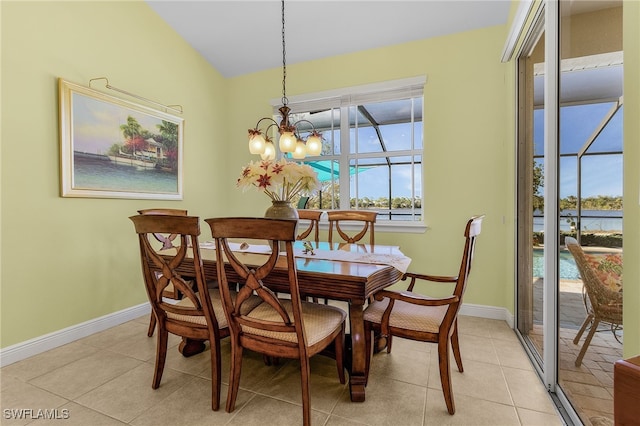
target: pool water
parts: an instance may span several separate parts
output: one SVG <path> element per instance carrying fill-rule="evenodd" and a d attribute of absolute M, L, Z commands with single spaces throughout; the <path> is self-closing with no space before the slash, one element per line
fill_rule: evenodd
<path fill-rule="evenodd" d="M 579 272 L 572 255 L 567 251 L 561 250 L 559 254 L 559 269 L 560 279 L 573 280 L 580 280 Z M 533 277 L 544 277 L 543 253 L 543 249 L 533 249 Z"/>

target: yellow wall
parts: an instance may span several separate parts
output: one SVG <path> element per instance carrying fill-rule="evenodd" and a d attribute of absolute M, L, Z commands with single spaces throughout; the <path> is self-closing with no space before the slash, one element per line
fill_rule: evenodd
<path fill-rule="evenodd" d="M 19 2 L 1 1 L 2 102 L 1 149 L 2 166 L 1 197 L 2 204 L 1 347 L 10 345 L 146 302 L 146 295 L 142 286 L 138 250 L 132 223 L 127 218 L 143 207 L 179 207 L 204 216 L 222 214 L 225 208 L 219 202 L 224 176 L 216 172 L 224 165 L 227 136 L 225 127 L 227 90 L 224 79 L 143 2 Z M 89 79 L 106 75 L 112 85 L 150 99 L 168 104 L 181 104 L 184 110 L 184 201 L 60 198 L 57 77 L 87 86 Z"/>

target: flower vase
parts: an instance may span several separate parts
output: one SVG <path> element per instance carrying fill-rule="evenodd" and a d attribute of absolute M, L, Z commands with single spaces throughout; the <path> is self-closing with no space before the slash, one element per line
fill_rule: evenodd
<path fill-rule="evenodd" d="M 265 217 L 269 218 L 288 219 L 294 219 L 298 220 L 299 216 L 297 210 L 292 206 L 290 201 L 277 201 L 273 200 L 271 206 L 267 209 L 265 213 Z"/>
<path fill-rule="evenodd" d="M 297 210 L 292 206 L 290 201 L 281 201 L 273 200 L 272 205 L 266 210 L 265 215 L 266 218 L 287 219 L 294 219 L 298 220 L 299 216 Z M 284 242 L 280 242 L 279 252 L 286 251 Z M 295 234 L 297 235 L 297 223 L 296 226 L 296 230 Z"/>

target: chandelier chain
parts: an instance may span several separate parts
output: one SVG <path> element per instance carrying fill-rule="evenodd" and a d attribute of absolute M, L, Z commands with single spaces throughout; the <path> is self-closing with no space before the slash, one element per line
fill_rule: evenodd
<path fill-rule="evenodd" d="M 288 99 L 286 95 L 286 59 L 285 36 L 285 9 L 284 0 L 280 3 L 282 4 L 282 56 L 283 70 L 282 91 L 283 95 L 282 99 L 282 103 L 285 107 L 288 103 Z"/>

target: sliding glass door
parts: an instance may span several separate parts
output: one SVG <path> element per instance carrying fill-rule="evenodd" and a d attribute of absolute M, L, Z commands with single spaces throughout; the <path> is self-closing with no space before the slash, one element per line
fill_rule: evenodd
<path fill-rule="evenodd" d="M 593 309 L 574 258 L 564 245 L 567 237 L 576 238 L 592 264 L 608 274 L 603 280 L 615 291 L 621 291 L 622 227 L 622 161 L 623 151 L 622 128 L 622 1 L 588 1 L 548 1 L 545 10 L 531 27 L 518 59 L 518 127 L 517 328 L 548 388 L 576 421 L 589 424 L 613 419 L 612 387 L 613 361 L 622 357 L 622 329 L 614 325 L 602 323 L 589 333 L 594 323 L 589 315 Z"/>

